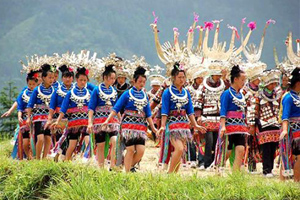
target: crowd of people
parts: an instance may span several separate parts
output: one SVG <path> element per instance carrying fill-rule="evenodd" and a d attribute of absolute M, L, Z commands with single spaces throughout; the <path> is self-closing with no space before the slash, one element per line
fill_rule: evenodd
<path fill-rule="evenodd" d="M 275 24 L 274 20 L 267 20 L 259 47 L 253 44 L 247 45 L 249 39 L 256 26 L 256 22 L 250 22 L 247 37 L 243 37 L 244 18 L 242 22 L 240 37 L 236 28 L 228 25 L 232 32 L 229 49 L 226 51 L 226 42 L 220 44 L 218 40 L 221 21 L 205 22 L 205 26 L 197 26 L 199 16 L 194 13 L 194 21 L 188 32 L 187 41 L 180 44 L 178 28 L 174 28 L 174 43 L 168 42 L 160 44 L 157 25 L 158 18 L 151 24 L 158 56 L 165 67 L 151 66 L 145 62 L 145 58 L 134 56 L 132 60 L 127 60 L 114 54 L 98 59 L 96 53 L 90 57 L 89 51 L 82 51 L 78 54 L 71 53 L 49 56 L 33 56 L 24 63 L 22 71 L 27 73 L 27 85 L 20 93 L 12 107 L 2 117 L 8 116 L 17 108 L 19 127 L 17 132 L 13 157 L 19 159 L 39 159 L 53 157 L 56 162 L 60 158 L 66 161 L 80 158 L 97 160 L 99 167 L 105 167 L 105 160 L 109 160 L 109 171 L 124 165 L 125 172 L 135 172 L 137 164 L 142 160 L 145 150 L 145 142 L 149 137 L 156 141 L 160 150 L 158 166 L 170 173 L 178 172 L 182 163 L 189 163 L 192 168 L 222 172 L 226 166 L 228 159 L 232 158 L 232 171 L 239 171 L 244 165 L 251 174 L 259 173 L 256 164 L 261 162 L 263 167 L 262 171 L 265 177 L 274 177 L 273 171 L 275 158 L 279 158 L 281 180 L 293 177 L 295 181 L 300 181 L 300 57 L 299 39 L 297 54 L 293 50 L 292 33 L 288 35 L 286 42 L 288 58 L 280 63 L 274 50 L 276 64 L 275 68 L 267 70 L 267 65 L 260 60 L 267 28 L 271 24 Z M 215 28 L 213 45 L 208 47 L 209 33 Z M 199 30 L 198 44 L 194 46 L 194 31 Z M 235 37 L 241 38 L 241 44 L 238 48 L 234 46 Z M 152 88 L 147 92 L 145 88 L 148 79 Z M 91 83 L 89 78 L 93 78 L 97 85 Z M 246 59 L 242 60 L 242 51 Z M 165 76 L 161 75 L 165 68 Z M 59 82 L 59 71 L 61 78 Z"/>

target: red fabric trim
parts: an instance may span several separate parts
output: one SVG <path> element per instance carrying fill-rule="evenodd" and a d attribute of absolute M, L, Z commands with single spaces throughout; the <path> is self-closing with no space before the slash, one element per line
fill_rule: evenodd
<path fill-rule="evenodd" d="M 76 127 L 81 126 L 87 126 L 88 124 L 88 119 L 76 119 L 78 120 L 73 120 L 68 122 L 68 128 Z"/>
<path fill-rule="evenodd" d="M 227 118 L 240 118 L 238 119 L 244 118 L 244 113 L 241 111 L 228 111 L 226 115 Z"/>
<path fill-rule="evenodd" d="M 293 132 L 293 139 L 295 139 L 300 138 L 300 131 L 295 131 L 297 132 Z"/>
<path fill-rule="evenodd" d="M 169 127 L 170 130 L 177 129 L 190 129 L 190 125 L 187 123 L 172 123 L 174 124 L 170 124 Z"/>
<path fill-rule="evenodd" d="M 47 122 L 48 116 L 49 115 L 35 115 L 37 116 L 33 116 L 32 120 L 33 122 L 36 121 L 45 121 L 46 120 Z"/>
<path fill-rule="evenodd" d="M 207 121 L 203 122 L 200 124 L 206 128 L 208 132 L 212 131 L 215 132 L 213 131 L 218 131 L 220 127 L 220 123 L 218 122 L 212 122 Z"/>
<path fill-rule="evenodd" d="M 121 127 L 123 129 L 129 129 L 141 131 L 145 131 L 146 133 L 147 129 L 147 126 L 139 124 L 122 124 Z"/>
<path fill-rule="evenodd" d="M 82 109 L 77 108 L 79 107 L 69 108 L 67 111 L 67 113 L 73 113 L 80 112 L 78 113 L 82 112 L 86 112 L 87 114 L 88 110 L 88 107 L 87 106 L 83 106 Z"/>
<path fill-rule="evenodd" d="M 95 118 L 94 120 L 94 124 L 100 124 L 104 123 L 107 118 L 108 117 L 103 117 L 99 118 Z M 118 119 L 114 118 L 113 118 L 109 121 L 109 125 L 111 123 L 119 123 Z"/>
<path fill-rule="evenodd" d="M 247 127 L 242 125 L 229 125 L 227 126 L 226 127 L 226 132 L 227 134 L 239 132 L 244 132 L 248 133 L 248 131 L 249 131 Z"/>
<path fill-rule="evenodd" d="M 281 130 L 272 130 L 268 131 L 260 132 L 257 136 L 259 144 L 262 144 L 270 142 L 277 142 L 279 141 L 280 131 Z"/>

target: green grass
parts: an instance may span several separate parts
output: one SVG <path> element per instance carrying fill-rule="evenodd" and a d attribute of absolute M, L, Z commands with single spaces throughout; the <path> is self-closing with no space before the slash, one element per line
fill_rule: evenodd
<path fill-rule="evenodd" d="M 20 162 L 13 160 L 8 157 L 12 148 L 9 142 L 0 142 L 1 153 L 0 156 L 0 199 L 53 199 L 57 200 L 62 199 L 124 199 L 226 199 L 300 199 L 300 185 L 291 181 L 283 183 L 276 179 L 266 179 L 245 174 L 236 174 L 225 177 L 214 176 L 205 178 L 198 178 L 197 174 L 187 177 L 176 175 L 142 173 L 129 174 L 113 172 L 109 172 L 105 170 L 100 170 L 94 167 L 83 165 L 78 165 L 71 163 L 55 163 L 51 161 L 26 161 Z"/>

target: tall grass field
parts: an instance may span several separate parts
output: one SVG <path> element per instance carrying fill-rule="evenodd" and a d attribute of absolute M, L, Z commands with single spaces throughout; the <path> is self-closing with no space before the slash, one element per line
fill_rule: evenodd
<path fill-rule="evenodd" d="M 22 161 L 12 160 L 10 157 L 12 146 L 9 141 L 4 141 L 0 143 L 0 199 L 46 199 L 61 200 L 116 199 L 168 199 L 172 200 L 181 199 L 266 199 L 274 200 L 281 199 L 300 199 L 300 184 L 290 181 L 282 182 L 277 179 L 268 179 L 241 173 L 229 175 L 225 177 L 216 176 L 200 177 L 196 173 L 185 177 L 179 174 L 168 175 L 163 173 L 133 173 L 127 174 L 120 172 L 110 172 L 106 170 L 101 170 L 92 166 L 63 162 L 56 163 L 48 160 L 40 161 Z"/>

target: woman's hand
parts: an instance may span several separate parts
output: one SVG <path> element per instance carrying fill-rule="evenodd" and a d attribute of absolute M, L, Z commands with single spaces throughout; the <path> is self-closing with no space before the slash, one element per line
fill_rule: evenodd
<path fill-rule="evenodd" d="M 93 131 L 93 123 L 89 123 L 87 127 L 87 133 L 91 134 Z"/>
<path fill-rule="evenodd" d="M 165 127 L 160 127 L 160 128 L 157 132 L 157 136 L 159 136 L 165 132 Z"/>
<path fill-rule="evenodd" d="M 220 137 L 223 137 L 226 132 L 226 127 L 224 126 L 223 125 L 220 131 Z"/>
<path fill-rule="evenodd" d="M 51 125 L 52 123 L 52 119 L 48 119 L 44 127 L 44 130 L 48 129 Z"/>
<path fill-rule="evenodd" d="M 282 140 L 287 134 L 287 131 L 285 130 L 283 130 L 280 135 L 280 138 L 278 139 Z"/>
<path fill-rule="evenodd" d="M 54 121 L 56 122 L 52 123 L 51 127 L 50 125 L 51 129 L 54 129 L 58 127 L 59 121 Z"/>
<path fill-rule="evenodd" d="M 18 116 L 18 120 L 21 125 L 23 122 L 23 120 L 21 116 Z"/>
<path fill-rule="evenodd" d="M 2 113 L 1 118 L 10 116 L 11 114 L 11 110 L 6 111 L 3 115 Z"/>
<path fill-rule="evenodd" d="M 201 117 L 198 117 L 197 120 L 197 124 L 200 125 L 201 125 L 202 122 Z"/>
<path fill-rule="evenodd" d="M 26 124 L 29 126 L 31 126 L 31 120 L 29 116 L 26 121 Z"/>
<path fill-rule="evenodd" d="M 197 124 L 194 128 L 199 131 L 203 134 L 205 134 L 207 130 L 206 128 Z"/>
<path fill-rule="evenodd" d="M 107 120 L 101 124 L 101 130 L 104 131 L 107 129 L 108 125 L 108 121 Z"/>

